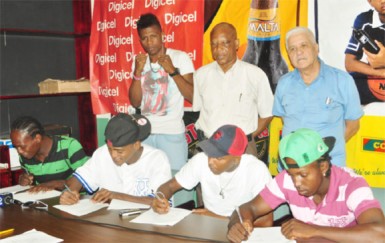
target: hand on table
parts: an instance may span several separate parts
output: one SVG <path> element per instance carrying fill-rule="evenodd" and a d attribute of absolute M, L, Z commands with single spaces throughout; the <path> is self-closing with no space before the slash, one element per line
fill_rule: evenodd
<path fill-rule="evenodd" d="M 103 188 L 101 189 L 95 193 L 91 200 L 95 202 L 98 202 L 103 203 L 108 201 L 112 199 L 113 199 L 113 192 Z"/>
<path fill-rule="evenodd" d="M 313 226 L 305 223 L 296 219 L 290 219 L 282 224 L 281 229 L 282 234 L 288 239 L 292 240 L 303 239 L 308 239 L 314 236 L 314 232 L 317 230 Z"/>
<path fill-rule="evenodd" d="M 243 223 L 239 222 L 236 223 L 231 226 L 228 231 L 227 236 L 228 240 L 232 242 L 236 242 L 236 243 L 247 240 L 249 236 L 253 230 L 253 223 L 247 220 L 246 219 Z"/>
<path fill-rule="evenodd" d="M 71 205 L 76 203 L 80 200 L 80 196 L 79 192 L 75 191 L 64 190 L 60 197 L 60 204 L 65 205 Z"/>

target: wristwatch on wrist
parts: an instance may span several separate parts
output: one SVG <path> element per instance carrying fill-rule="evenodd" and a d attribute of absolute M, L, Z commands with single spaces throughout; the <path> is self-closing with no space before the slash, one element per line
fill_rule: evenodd
<path fill-rule="evenodd" d="M 174 72 L 169 74 L 172 78 L 173 77 L 177 75 L 181 75 L 180 74 L 179 68 L 175 68 L 175 71 Z"/>

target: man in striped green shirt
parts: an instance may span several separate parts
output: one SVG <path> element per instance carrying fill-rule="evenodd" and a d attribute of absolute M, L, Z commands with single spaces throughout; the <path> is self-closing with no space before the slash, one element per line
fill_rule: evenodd
<path fill-rule="evenodd" d="M 76 139 L 64 136 L 47 136 L 41 123 L 32 117 L 25 116 L 16 119 L 11 126 L 11 140 L 19 155 L 21 165 L 25 171 L 19 178 L 19 184 L 23 186 L 28 185 L 35 185 L 29 190 L 34 192 L 51 190 L 55 189 L 60 190 L 64 189 L 64 183 L 67 178 L 71 176 L 74 171 L 85 163 L 88 159 L 81 145 Z"/>

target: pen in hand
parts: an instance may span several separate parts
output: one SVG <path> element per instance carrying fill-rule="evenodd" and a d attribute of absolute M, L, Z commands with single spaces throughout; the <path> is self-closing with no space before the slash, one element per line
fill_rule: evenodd
<path fill-rule="evenodd" d="M 235 209 L 237 213 L 241 224 L 243 224 L 243 220 L 240 213 L 239 207 L 236 207 Z"/>
<path fill-rule="evenodd" d="M 240 207 L 236 207 L 235 209 L 238 215 L 240 222 L 247 232 L 249 235 L 251 232 L 251 230 L 249 224 L 243 222 L 242 216 L 241 216 L 239 208 Z"/>
<path fill-rule="evenodd" d="M 31 184 L 33 184 L 34 176 L 34 175 L 29 173 L 29 171 L 25 168 L 23 167 L 25 173 L 21 175 L 20 174 L 19 180 L 19 184 L 23 186 L 33 185 Z"/>
<path fill-rule="evenodd" d="M 72 193 L 71 189 L 68 187 L 66 183 L 64 183 L 65 190 L 70 191 L 68 192 Z"/>
<path fill-rule="evenodd" d="M 169 204 L 165 196 L 161 191 L 156 191 L 158 192 L 153 192 L 154 195 L 156 199 L 155 202 L 154 200 L 152 206 L 155 212 L 162 214 L 167 213 L 169 210 Z"/>

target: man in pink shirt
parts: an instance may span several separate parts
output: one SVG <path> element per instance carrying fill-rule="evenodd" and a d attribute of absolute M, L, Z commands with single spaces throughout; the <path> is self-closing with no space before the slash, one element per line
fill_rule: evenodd
<path fill-rule="evenodd" d="M 288 202 L 294 218 L 282 224 L 281 232 L 286 238 L 299 241 L 311 239 L 324 240 L 352 242 L 385 242 L 385 218 L 379 202 L 374 198 L 371 190 L 364 178 L 355 174 L 351 169 L 332 166 L 329 154 L 333 147 L 336 140 L 332 137 L 323 138 L 316 132 L 309 129 L 300 129 L 285 136 L 280 143 L 279 148 L 280 157 L 285 169 L 274 178 L 255 198 L 241 206 L 238 213 L 234 211 L 229 224 L 228 239 L 232 242 L 239 242 L 247 239 L 252 230 L 252 224 L 257 218 L 270 212 L 281 204 Z"/>

